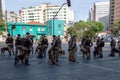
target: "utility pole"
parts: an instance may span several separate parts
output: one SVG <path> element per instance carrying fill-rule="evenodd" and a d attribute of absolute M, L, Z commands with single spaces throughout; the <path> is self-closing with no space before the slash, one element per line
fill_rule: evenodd
<path fill-rule="evenodd" d="M 55 35 L 54 32 L 54 21 L 59 12 L 62 8 L 63 6 L 67 4 L 69 8 L 71 5 L 71 1 L 69 0 L 67 0 L 67 3 L 63 3 L 62 5 L 53 17 L 53 35 Z"/>

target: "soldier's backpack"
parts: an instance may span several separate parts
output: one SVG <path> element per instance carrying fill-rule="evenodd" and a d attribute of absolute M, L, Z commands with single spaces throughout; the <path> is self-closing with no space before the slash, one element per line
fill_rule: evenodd
<path fill-rule="evenodd" d="M 104 41 L 101 41 L 100 43 L 100 47 L 104 47 L 105 44 Z"/>
<path fill-rule="evenodd" d="M 22 39 L 21 38 L 17 38 L 15 42 L 15 45 L 21 45 L 22 43 Z"/>
<path fill-rule="evenodd" d="M 42 45 L 48 45 L 48 40 L 47 39 L 43 39 L 42 41 Z"/>
<path fill-rule="evenodd" d="M 29 39 L 24 39 L 23 44 L 25 47 L 30 47 L 31 45 L 31 43 Z"/>

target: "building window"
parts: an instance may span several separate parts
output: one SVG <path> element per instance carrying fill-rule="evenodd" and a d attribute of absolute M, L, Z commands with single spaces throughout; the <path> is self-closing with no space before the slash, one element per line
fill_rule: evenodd
<path fill-rule="evenodd" d="M 28 30 L 31 31 L 32 31 L 32 27 Z"/>
<path fill-rule="evenodd" d="M 40 31 L 40 28 L 38 28 L 38 31 Z"/>
<path fill-rule="evenodd" d="M 61 26 L 61 24 L 58 24 L 59 29 Z"/>
<path fill-rule="evenodd" d="M 61 31 L 58 31 L 58 35 L 62 34 L 61 33 Z"/>
<path fill-rule="evenodd" d="M 44 28 L 42 28 L 42 32 L 44 32 Z"/>

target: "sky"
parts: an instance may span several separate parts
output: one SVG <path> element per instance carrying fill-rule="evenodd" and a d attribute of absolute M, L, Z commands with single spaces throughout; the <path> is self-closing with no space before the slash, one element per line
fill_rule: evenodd
<path fill-rule="evenodd" d="M 41 5 L 39 4 L 45 3 L 49 3 L 50 2 L 52 4 L 56 4 L 61 5 L 67 1 L 65 0 L 6 0 L 5 5 L 5 9 L 11 11 L 15 11 L 17 14 L 18 12 L 22 7 L 25 8 L 32 6 Z M 89 11 L 93 6 L 94 2 L 101 1 L 109 1 L 107 0 L 71 0 L 71 5 L 70 9 L 74 10 L 75 14 L 75 21 L 83 20 L 86 21 L 88 17 L 89 13 Z"/>

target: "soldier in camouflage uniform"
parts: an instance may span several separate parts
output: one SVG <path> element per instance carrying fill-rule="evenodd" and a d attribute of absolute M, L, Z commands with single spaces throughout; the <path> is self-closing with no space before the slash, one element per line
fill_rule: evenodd
<path fill-rule="evenodd" d="M 13 42 L 13 38 L 9 35 L 11 34 L 7 34 L 7 36 L 6 41 L 5 41 L 9 49 L 9 55 L 11 55 L 12 51 L 14 56 L 14 50 L 13 46 L 14 48 Z"/>
<path fill-rule="evenodd" d="M 23 40 L 23 46 L 22 44 L 23 48 L 23 52 L 24 51 L 23 53 L 25 54 L 25 64 L 28 65 L 30 65 L 28 63 L 29 59 L 29 55 L 31 50 L 32 41 L 30 35 L 29 31 L 28 33 L 27 31 L 25 38 Z"/>
<path fill-rule="evenodd" d="M 69 60 L 73 62 L 76 62 L 75 54 L 76 50 L 76 46 L 77 48 L 76 43 L 76 36 L 75 36 L 71 37 L 71 38 L 69 42 L 69 50 L 68 48 L 69 54 Z"/>
<path fill-rule="evenodd" d="M 19 51 L 19 53 L 22 48 L 22 39 L 20 34 L 18 34 L 16 40 L 15 39 L 15 44 L 16 50 L 15 48 L 16 52 L 15 50 L 15 56 L 19 55 L 18 54 L 18 50 Z"/>
<path fill-rule="evenodd" d="M 111 38 L 111 44 L 110 42 L 111 51 L 109 56 L 113 56 L 114 57 L 115 56 L 115 52 L 116 42 L 113 38 L 112 36 Z"/>

